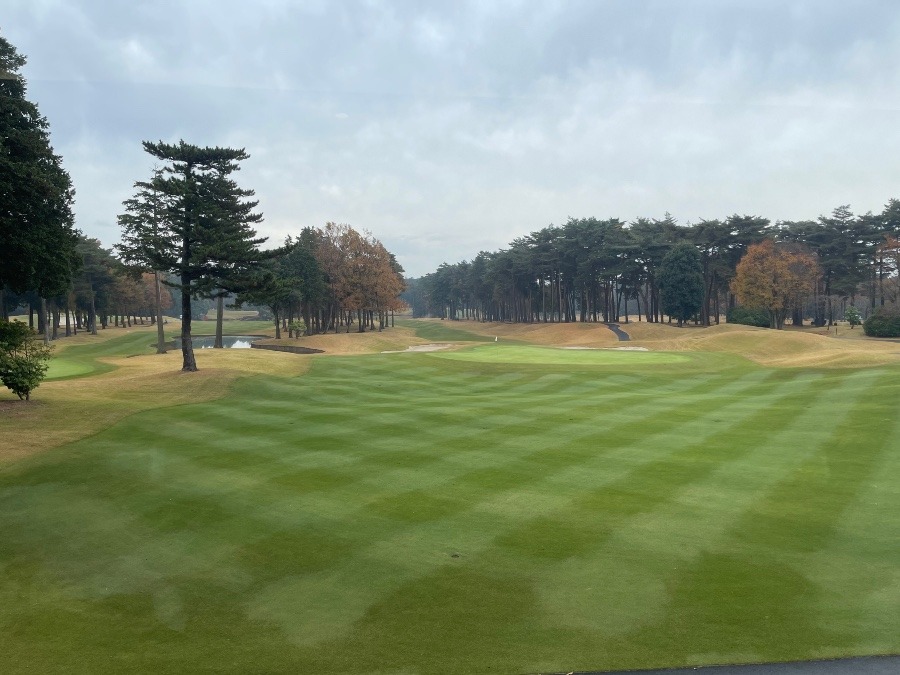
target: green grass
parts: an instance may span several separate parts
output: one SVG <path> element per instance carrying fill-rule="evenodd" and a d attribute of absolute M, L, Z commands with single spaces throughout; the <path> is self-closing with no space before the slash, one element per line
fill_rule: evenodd
<path fill-rule="evenodd" d="M 438 358 L 473 362 L 515 364 L 545 364 L 576 367 L 617 365 L 622 366 L 636 366 L 681 363 L 687 363 L 695 359 L 692 355 L 670 352 L 644 352 L 635 350 L 567 349 L 552 347 L 524 346 L 510 346 L 506 343 L 498 343 L 456 351 L 437 353 Z"/>
<path fill-rule="evenodd" d="M 143 329 L 125 332 L 125 329 L 111 328 L 114 338 L 101 334 L 102 339 L 85 343 L 67 345 L 65 337 L 53 343 L 58 350 L 51 359 L 46 380 L 58 380 L 108 372 L 115 369 L 114 365 L 102 361 L 103 358 L 134 356 L 144 354 L 154 354 L 156 350 L 156 332 Z M 272 322 L 258 321 L 233 321 L 223 323 L 223 335 L 264 334 L 272 329 Z M 215 335 L 215 321 L 194 321 L 192 325 L 192 335 Z M 167 326 L 165 331 L 166 339 L 170 340 L 180 335 L 180 328 L 176 326 Z"/>
<path fill-rule="evenodd" d="M 494 342 L 494 337 L 482 335 L 465 330 L 459 322 L 447 321 L 425 321 L 410 319 L 396 319 L 396 325 L 413 328 L 417 337 L 438 342 Z"/>
<path fill-rule="evenodd" d="M 145 331 L 124 332 L 114 337 L 86 343 L 67 345 L 64 338 L 54 343 L 54 347 L 60 348 L 51 359 L 46 379 L 50 380 L 104 373 L 112 370 L 116 367 L 100 360 L 105 357 L 120 357 L 155 353 L 156 334 Z M 118 332 L 122 329 L 106 329 Z"/>
<path fill-rule="evenodd" d="M 310 373 L 299 378 L 249 377 L 218 401 L 138 413 L 86 440 L 13 465 L 0 475 L 0 672 L 90 672 L 521 673 L 800 659 L 900 651 L 900 489 L 900 427 L 898 369 L 770 370 L 724 354 L 672 354 L 654 363 L 646 353 L 568 351 L 526 348 L 490 345 L 460 352 L 317 358 Z"/>

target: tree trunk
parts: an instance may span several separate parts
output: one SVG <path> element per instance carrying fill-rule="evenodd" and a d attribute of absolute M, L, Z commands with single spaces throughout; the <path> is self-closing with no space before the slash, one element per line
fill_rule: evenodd
<path fill-rule="evenodd" d="M 191 309 L 190 280 L 184 273 L 181 278 L 182 288 L 182 314 L 181 337 L 181 347 L 183 358 L 182 372 L 194 372 L 198 370 L 193 350 L 191 334 Z"/>
<path fill-rule="evenodd" d="M 167 350 L 166 348 L 163 323 L 161 305 L 161 291 L 158 271 L 154 271 L 155 287 L 155 298 L 156 308 L 155 315 L 157 327 L 157 354 L 165 354 Z"/>
<path fill-rule="evenodd" d="M 50 329 L 48 317 L 47 304 L 46 298 L 40 297 L 40 303 L 41 307 L 40 312 L 40 319 L 39 324 L 42 330 L 44 345 L 49 344 L 50 340 Z"/>
<path fill-rule="evenodd" d="M 219 349 L 223 348 L 223 324 L 224 302 L 224 296 L 220 293 L 216 298 L 216 305 L 217 313 L 215 337 L 214 344 L 214 348 Z"/>
<path fill-rule="evenodd" d="M 58 330 L 60 315 L 59 309 L 56 301 L 54 299 L 51 303 L 50 313 L 51 317 L 51 340 L 58 340 Z"/>
<path fill-rule="evenodd" d="M 96 317 L 95 294 L 91 286 L 90 293 L 91 298 L 90 305 L 90 312 L 89 321 L 92 335 L 97 335 Z"/>

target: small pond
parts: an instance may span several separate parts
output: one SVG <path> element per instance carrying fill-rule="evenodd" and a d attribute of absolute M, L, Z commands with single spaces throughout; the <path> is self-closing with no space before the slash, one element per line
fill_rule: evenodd
<path fill-rule="evenodd" d="M 222 338 L 224 348 L 250 348 L 253 341 L 264 339 L 265 336 L 229 335 Z M 192 344 L 195 349 L 204 349 L 213 348 L 215 341 L 215 336 L 202 335 L 198 336 L 192 336 Z M 181 342 L 180 338 L 174 338 L 174 346 L 177 350 L 181 348 Z"/>

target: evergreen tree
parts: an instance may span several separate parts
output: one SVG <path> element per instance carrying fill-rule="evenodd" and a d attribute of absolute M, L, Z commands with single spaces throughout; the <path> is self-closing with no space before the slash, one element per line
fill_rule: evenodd
<path fill-rule="evenodd" d="M 657 277 L 660 293 L 662 312 L 677 320 L 679 327 L 699 311 L 703 302 L 704 284 L 703 271 L 700 255 L 696 247 L 688 243 L 684 242 L 674 246 L 663 258 L 660 264 Z"/>
<path fill-rule="evenodd" d="M 79 262 L 74 252 L 77 237 L 72 210 L 74 193 L 68 173 L 62 168 L 60 157 L 54 153 L 49 140 L 49 125 L 36 106 L 25 98 L 27 84 L 18 72 L 27 60 L 6 40 L 0 36 L 0 312 L 5 313 L 6 304 L 1 297 L 7 287 L 18 294 L 30 289 L 36 291 L 42 300 L 65 292 L 72 274 Z"/>
<path fill-rule="evenodd" d="M 138 181 L 134 184 L 135 192 L 133 197 L 124 201 L 125 212 L 118 217 L 118 222 L 122 230 L 122 241 L 115 247 L 126 264 L 144 271 L 152 271 L 155 288 L 155 308 L 157 327 L 157 354 L 166 353 L 162 313 L 162 292 L 160 286 L 160 271 L 152 265 L 153 251 L 175 249 L 176 243 L 170 229 L 165 226 L 166 204 L 162 194 L 154 186 L 153 180 L 162 180 L 161 170 L 155 170 L 151 182 Z"/>
<path fill-rule="evenodd" d="M 151 185 L 161 195 L 165 203 L 164 236 L 146 249 L 146 260 L 152 269 L 172 272 L 178 279 L 173 285 L 181 291 L 182 323 L 181 339 L 184 371 L 197 371 L 191 340 L 191 302 L 194 297 L 209 297 L 217 292 L 242 290 L 250 280 L 253 272 L 267 256 L 257 248 L 266 238 L 257 238 L 252 226 L 262 220 L 262 215 L 254 212 L 258 202 L 246 199 L 253 196 L 253 191 L 239 188 L 229 175 L 239 169 L 239 162 L 250 157 L 243 149 L 200 147 L 182 141 L 177 144 L 143 142 L 144 149 L 158 160 L 166 163 L 160 174 L 154 176 Z"/>

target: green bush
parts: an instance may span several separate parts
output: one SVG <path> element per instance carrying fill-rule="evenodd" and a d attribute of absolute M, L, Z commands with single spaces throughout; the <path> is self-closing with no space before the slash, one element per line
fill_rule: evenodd
<path fill-rule="evenodd" d="M 845 319 L 851 326 L 851 328 L 862 323 L 862 319 L 859 311 L 855 306 L 851 306 L 846 309 L 845 314 Z"/>
<path fill-rule="evenodd" d="M 305 322 L 302 320 L 295 320 L 290 322 L 289 327 L 294 333 L 295 336 L 298 337 L 306 335 L 307 329 Z"/>
<path fill-rule="evenodd" d="M 894 312 L 889 312 L 879 309 L 863 323 L 864 332 L 867 336 L 876 337 L 900 337 L 900 313 Z"/>
<path fill-rule="evenodd" d="M 40 338 L 28 325 L 15 321 L 0 320 L 0 382 L 23 400 L 30 400 L 30 394 L 40 383 L 46 375 L 51 348 L 43 343 Z"/>
<path fill-rule="evenodd" d="M 726 322 L 731 323 L 761 327 L 767 328 L 771 325 L 768 311 L 764 309 L 743 307 L 738 306 L 731 309 L 726 315 Z"/>

